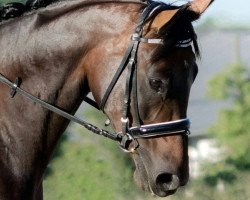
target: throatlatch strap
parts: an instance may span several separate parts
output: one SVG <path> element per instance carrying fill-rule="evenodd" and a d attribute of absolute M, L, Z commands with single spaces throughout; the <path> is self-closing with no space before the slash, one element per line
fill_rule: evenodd
<path fill-rule="evenodd" d="M 126 66 L 126 64 L 132 50 L 134 42 L 130 42 L 130 44 L 126 51 L 122 61 L 121 61 L 120 65 L 113 78 L 101 101 L 100 107 L 104 112 L 104 107 L 110 94 L 113 89 L 119 78 Z"/>
<path fill-rule="evenodd" d="M 93 107 L 99 110 L 100 110 L 100 108 L 98 104 L 96 103 L 97 102 L 88 97 L 86 97 L 85 96 L 84 101 Z"/>
<path fill-rule="evenodd" d="M 134 41 L 132 40 L 124 55 L 123 59 L 118 68 L 118 69 L 115 74 L 104 95 L 101 101 L 100 108 L 100 109 L 104 111 L 104 108 L 108 98 L 118 80 L 125 68 L 126 68 L 128 59 L 133 48 L 134 44 L 138 42 L 139 45 L 139 41 Z M 137 26 L 134 32 L 140 36 L 141 36 L 141 32 L 146 19 L 147 19 L 150 14 L 156 7 L 160 6 L 160 2 L 148 1 L 149 5 L 147 6 L 143 12 L 141 17 L 140 18 Z"/>

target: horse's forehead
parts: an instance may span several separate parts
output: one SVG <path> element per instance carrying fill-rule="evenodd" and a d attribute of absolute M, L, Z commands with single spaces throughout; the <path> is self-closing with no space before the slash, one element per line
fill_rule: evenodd
<path fill-rule="evenodd" d="M 155 55 L 153 53 L 149 56 L 151 57 L 146 59 L 146 60 L 148 64 L 146 69 L 152 69 L 152 68 L 160 72 L 161 71 L 167 71 L 176 67 L 177 66 L 181 66 L 181 67 L 186 63 L 191 63 L 195 62 L 195 56 L 193 51 L 191 47 L 187 47 L 189 48 L 176 48 L 168 55 L 157 60 L 152 62 L 153 58 Z"/>

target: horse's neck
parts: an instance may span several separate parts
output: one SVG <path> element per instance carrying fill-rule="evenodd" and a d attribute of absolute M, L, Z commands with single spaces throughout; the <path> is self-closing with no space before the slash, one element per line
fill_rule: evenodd
<path fill-rule="evenodd" d="M 26 16 L 22 19 L 17 19 L 17 23 L 13 22 L 10 26 L 0 29 L 2 36 L 0 39 L 0 46 L 4 48 L 0 56 L 0 65 L 2 73 L 13 80 L 16 76 L 20 76 L 24 77 L 28 80 L 36 80 L 36 84 L 40 87 L 28 88 L 31 93 L 33 91 L 38 92 L 44 88 L 53 89 L 40 98 L 48 99 L 50 95 L 56 94 L 58 89 L 61 89 L 69 75 L 78 69 L 78 72 L 84 69 L 83 63 L 87 63 L 90 65 L 96 65 L 95 62 L 89 64 L 87 58 L 91 52 L 99 51 L 94 60 L 104 59 L 100 57 L 100 52 L 109 50 L 112 56 L 107 59 L 112 60 L 114 46 L 113 41 L 123 39 L 120 35 L 126 31 L 129 18 L 125 11 L 135 11 L 135 6 L 129 9 L 127 4 L 120 5 L 118 4 L 110 4 L 109 8 L 102 9 L 102 5 L 75 11 L 67 13 L 68 9 L 64 9 L 66 13 L 56 14 L 58 8 L 42 11 L 32 15 Z M 121 47 L 123 51 L 123 41 L 117 41 L 116 44 L 122 44 Z M 73 74 L 74 78 L 76 78 L 76 74 Z M 86 72 L 81 72 L 82 75 Z"/>
<path fill-rule="evenodd" d="M 104 76 L 107 76 L 110 71 L 114 72 L 122 57 L 122 53 L 126 47 L 132 27 L 130 22 L 132 14 L 134 18 L 137 15 L 138 5 L 133 5 L 130 7 L 125 4 L 120 5 L 101 6 L 94 6 L 89 9 L 79 9 L 73 12 L 65 13 L 63 17 L 51 18 L 48 16 L 44 18 L 35 14 L 17 20 L 16 25 L 13 20 L 11 25 L 0 28 L 2 36 L 0 39 L 0 45 L 2 49 L 0 57 L 0 73 L 12 80 L 19 75 L 23 80 L 21 87 L 36 96 L 60 107 L 72 113 L 77 109 L 83 98 L 88 92 L 90 87 L 99 99 L 108 84 L 111 78 L 104 80 Z M 45 168 L 48 160 L 47 160 L 57 141 L 66 126 L 66 121 L 55 114 L 52 114 L 18 95 L 12 100 L 8 99 L 8 91 L 7 87 L 0 84 L 0 97 L 4 100 L 0 102 L 0 112 L 6 114 L 1 116 L 0 126 L 5 128 L 5 138 L 0 138 L 0 142 L 4 144 L 8 150 L 9 145 L 16 149 L 5 153 L 13 159 L 3 160 L 0 156 L 0 162 L 6 162 L 6 166 L 16 166 L 17 171 L 10 173 L 22 176 L 28 172 L 22 170 L 33 172 L 34 168 L 39 166 Z M 37 157 L 38 152 L 43 152 L 43 159 Z M 11 36 L 6 36 L 10 30 L 15 31 Z M 28 152 L 24 155 L 22 152 Z M 108 70 L 111 65 L 112 68 Z"/>

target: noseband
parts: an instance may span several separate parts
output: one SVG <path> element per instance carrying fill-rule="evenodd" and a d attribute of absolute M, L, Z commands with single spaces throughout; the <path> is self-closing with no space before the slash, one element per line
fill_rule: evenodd
<path fill-rule="evenodd" d="M 118 133 L 113 133 L 99 128 L 74 116 L 67 113 L 61 109 L 41 100 L 20 88 L 21 83 L 20 78 L 17 78 L 15 83 L 11 82 L 7 78 L 0 74 L 0 81 L 11 88 L 11 97 L 13 98 L 17 92 L 34 102 L 35 102 L 47 109 L 83 126 L 92 132 L 96 134 L 104 136 L 116 141 L 119 143 L 122 149 L 128 152 L 133 152 L 139 145 L 136 139 L 178 135 L 189 135 L 190 122 L 189 119 L 182 119 L 169 122 L 160 123 L 145 125 L 141 125 L 141 121 L 139 113 L 137 93 L 137 69 L 136 60 L 138 48 L 140 42 L 158 44 L 160 45 L 164 43 L 162 39 L 150 39 L 142 37 L 143 28 L 145 21 L 157 11 L 162 10 L 166 10 L 170 7 L 164 3 L 156 2 L 152 2 L 144 9 L 134 33 L 131 38 L 131 41 L 127 49 L 119 67 L 114 76 L 101 102 L 100 107 L 103 111 L 109 96 L 119 78 L 126 67 L 128 70 L 128 74 L 126 80 L 126 84 L 124 98 L 124 102 L 121 121 L 122 127 L 122 131 Z M 133 105 L 135 112 L 135 126 L 131 127 L 129 121 L 130 104 L 133 97 Z M 191 45 L 192 39 L 189 40 L 181 41 L 175 46 L 180 47 L 186 47 Z M 86 101 L 95 107 L 97 107 L 95 102 L 91 101 L 90 99 L 86 99 Z"/>

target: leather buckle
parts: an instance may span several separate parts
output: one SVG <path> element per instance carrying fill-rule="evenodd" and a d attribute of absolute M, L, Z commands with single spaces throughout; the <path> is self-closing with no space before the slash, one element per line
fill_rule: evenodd
<path fill-rule="evenodd" d="M 19 77 L 17 77 L 14 84 L 12 85 L 11 89 L 11 93 L 10 94 L 11 98 L 15 98 L 13 97 L 15 96 L 17 92 L 17 88 L 20 86 L 21 82 L 21 78 Z"/>
<path fill-rule="evenodd" d="M 138 33 L 134 33 L 133 35 L 132 33 L 131 40 L 134 41 L 140 41 L 141 39 L 140 35 Z"/>

